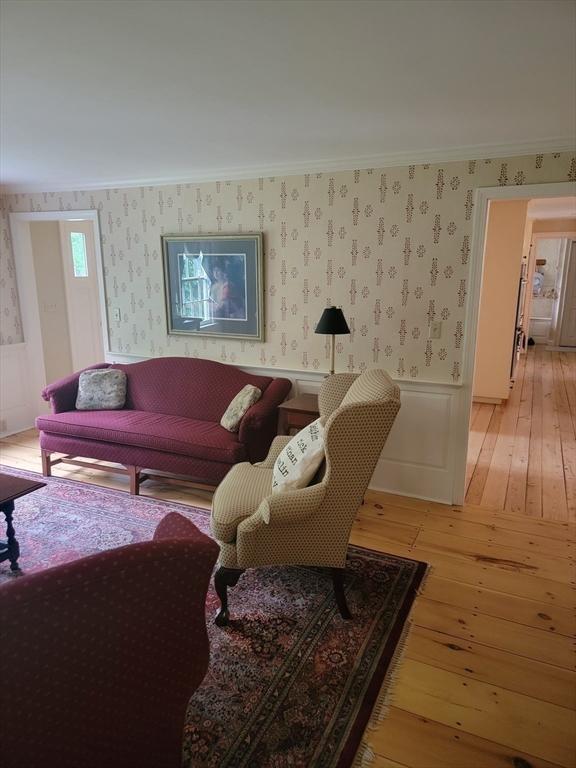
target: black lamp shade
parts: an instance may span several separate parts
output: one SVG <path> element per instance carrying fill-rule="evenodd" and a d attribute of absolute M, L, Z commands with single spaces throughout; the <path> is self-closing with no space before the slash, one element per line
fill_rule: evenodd
<path fill-rule="evenodd" d="M 341 308 L 334 306 L 325 308 L 319 321 L 315 329 L 315 333 L 322 334 L 349 334 L 350 330 L 347 323 Z"/>

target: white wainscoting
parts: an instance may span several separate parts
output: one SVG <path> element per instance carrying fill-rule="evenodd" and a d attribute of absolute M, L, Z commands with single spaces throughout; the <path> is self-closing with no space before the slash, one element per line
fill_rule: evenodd
<path fill-rule="evenodd" d="M 400 388 L 402 405 L 370 484 L 370 488 L 449 504 L 454 503 L 454 492 L 456 467 L 453 436 L 462 390 L 458 385 L 394 379 Z M 318 392 L 325 373 L 288 370 L 250 366 L 239 366 L 248 372 L 260 375 L 289 378 L 293 383 L 292 395 Z M 147 359 L 143 357 L 110 353 L 107 357 L 107 362 L 128 363 Z"/>
<path fill-rule="evenodd" d="M 0 346 L 0 438 L 29 428 L 34 425 L 35 411 L 30 387 L 27 344 L 23 343 Z"/>

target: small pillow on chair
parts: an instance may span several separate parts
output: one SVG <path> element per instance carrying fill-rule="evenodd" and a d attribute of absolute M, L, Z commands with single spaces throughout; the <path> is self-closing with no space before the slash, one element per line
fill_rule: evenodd
<path fill-rule="evenodd" d="M 124 407 L 126 396 L 126 374 L 122 371 L 114 369 L 96 369 L 82 372 L 79 377 L 78 390 L 76 405 L 76 410 L 109 410 L 120 409 Z"/>
<path fill-rule="evenodd" d="M 220 421 L 221 426 L 231 432 L 238 432 L 241 420 L 250 407 L 260 399 L 262 393 L 260 389 L 252 385 L 246 385 L 233 399 L 228 406 Z"/>
<path fill-rule="evenodd" d="M 273 493 L 303 488 L 307 486 L 314 477 L 324 458 L 324 431 L 321 421 L 317 419 L 294 436 L 279 455 L 274 466 L 272 489 Z"/>

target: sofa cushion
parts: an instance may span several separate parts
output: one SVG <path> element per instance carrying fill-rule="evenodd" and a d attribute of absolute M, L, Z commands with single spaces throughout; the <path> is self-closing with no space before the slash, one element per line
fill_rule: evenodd
<path fill-rule="evenodd" d="M 132 410 L 113 411 L 75 411 L 39 416 L 36 422 L 38 429 L 51 434 L 154 449 L 214 461 L 236 463 L 247 459 L 245 446 L 239 442 L 237 434 L 229 432 L 218 424 L 177 416 Z"/>
<path fill-rule="evenodd" d="M 248 374 L 234 366 L 197 358 L 173 357 L 163 357 L 130 364 L 113 364 L 113 368 L 126 372 L 128 381 L 127 386 L 126 409 L 160 413 L 219 423 L 230 402 L 246 384 L 252 384 L 264 393 L 272 378 Z"/>

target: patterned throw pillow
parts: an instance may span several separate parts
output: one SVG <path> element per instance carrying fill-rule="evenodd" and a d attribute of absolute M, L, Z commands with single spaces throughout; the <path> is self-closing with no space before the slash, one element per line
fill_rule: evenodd
<path fill-rule="evenodd" d="M 112 410 L 124 408 L 126 396 L 126 374 L 122 371 L 113 369 L 83 371 L 79 378 L 78 390 L 76 405 L 76 410 Z"/>
<path fill-rule="evenodd" d="M 238 432 L 241 420 L 249 408 L 260 399 L 262 393 L 260 389 L 252 385 L 247 385 L 233 398 L 222 417 L 220 422 L 221 426 L 231 432 Z"/>
<path fill-rule="evenodd" d="M 294 436 L 281 452 L 277 459 L 274 467 L 272 489 L 273 493 L 303 488 L 307 486 L 314 477 L 324 458 L 324 429 L 319 418 Z"/>

